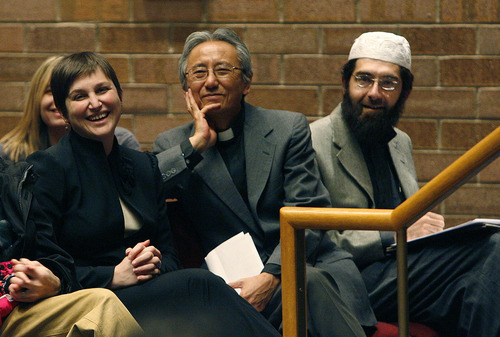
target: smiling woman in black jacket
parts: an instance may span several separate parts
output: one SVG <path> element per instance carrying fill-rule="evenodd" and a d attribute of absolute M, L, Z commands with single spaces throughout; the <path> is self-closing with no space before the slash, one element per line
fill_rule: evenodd
<path fill-rule="evenodd" d="M 37 152 L 27 159 L 34 165 L 38 178 L 34 192 L 51 220 L 58 243 L 74 258 L 79 282 L 85 287 L 105 287 L 113 290 L 147 332 L 152 335 L 179 336 L 270 336 L 279 335 L 267 321 L 220 278 L 205 270 L 193 269 L 176 271 L 179 266 L 167 217 L 162 181 L 155 156 L 121 147 L 117 144 L 114 131 L 121 115 L 121 88 L 113 69 L 103 57 L 94 53 L 78 53 L 66 57 L 59 62 L 52 75 L 51 86 L 56 106 L 71 125 L 71 132 L 60 140 L 58 144 L 44 152 Z"/>

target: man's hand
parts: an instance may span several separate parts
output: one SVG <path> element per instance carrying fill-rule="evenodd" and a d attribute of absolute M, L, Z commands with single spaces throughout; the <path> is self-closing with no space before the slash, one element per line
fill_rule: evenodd
<path fill-rule="evenodd" d="M 33 302 L 48 297 L 53 296 L 59 293 L 61 285 L 60 279 L 52 273 L 53 272 L 37 261 L 33 261 L 23 258 L 19 260 L 14 259 L 11 261 L 13 265 L 13 271 L 16 275 L 11 278 L 11 283 L 9 287 L 10 294 L 16 301 L 23 302 Z"/>
<path fill-rule="evenodd" d="M 195 131 L 194 135 L 190 137 L 190 141 L 194 149 L 201 153 L 202 153 L 211 146 L 215 145 L 217 138 L 217 133 L 206 118 L 206 113 L 220 108 L 220 103 L 209 104 L 205 106 L 200 110 L 192 94 L 191 88 L 185 94 L 185 98 L 188 112 L 191 114 L 194 122 Z"/>
<path fill-rule="evenodd" d="M 439 214 L 431 212 L 428 212 L 422 217 L 409 227 L 407 231 L 407 240 L 411 240 L 441 231 L 444 229 L 444 217 Z"/>
<path fill-rule="evenodd" d="M 271 274 L 264 272 L 256 276 L 242 279 L 228 284 L 233 288 L 241 288 L 241 292 L 240 295 L 252 305 L 256 310 L 260 311 L 264 310 L 272 296 L 276 288 L 280 284 L 280 279 Z"/>

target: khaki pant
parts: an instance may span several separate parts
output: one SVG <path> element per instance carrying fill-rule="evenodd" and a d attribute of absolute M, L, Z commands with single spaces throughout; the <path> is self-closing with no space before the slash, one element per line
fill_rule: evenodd
<path fill-rule="evenodd" d="M 9 315 L 1 326 L 0 335 L 8 337 L 19 336 L 66 336 L 75 337 L 88 336 L 115 337 L 122 336 L 126 337 L 139 336 L 143 334 L 142 330 L 129 312 L 112 291 L 100 288 L 81 290 L 73 293 L 51 297 L 35 303 L 20 303 Z"/>

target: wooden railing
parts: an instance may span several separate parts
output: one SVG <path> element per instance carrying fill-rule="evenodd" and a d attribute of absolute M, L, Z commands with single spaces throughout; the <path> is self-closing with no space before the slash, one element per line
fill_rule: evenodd
<path fill-rule="evenodd" d="M 406 229 L 423 215 L 452 193 L 468 180 L 500 155 L 500 126 L 425 185 L 415 194 L 393 210 L 330 208 L 283 207 L 280 212 L 280 224 L 281 228 L 283 325 L 284 337 L 299 337 L 307 336 L 305 276 L 305 262 L 304 229 L 344 230 L 374 230 L 395 231 L 397 239 L 398 295 L 398 311 L 399 337 L 408 336 L 408 321 L 407 260 Z"/>

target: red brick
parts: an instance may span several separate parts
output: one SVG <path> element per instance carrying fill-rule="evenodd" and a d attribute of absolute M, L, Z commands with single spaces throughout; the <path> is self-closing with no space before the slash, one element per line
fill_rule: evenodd
<path fill-rule="evenodd" d="M 445 149 L 465 149 L 467 150 L 473 146 L 485 137 L 497 127 L 500 126 L 500 121 L 485 122 L 461 121 L 442 121 L 441 132 L 442 147 Z"/>
<path fill-rule="evenodd" d="M 437 122 L 434 120 L 419 120 L 402 118 L 399 123 L 398 127 L 409 135 L 412 141 L 414 149 L 437 149 Z"/>
<path fill-rule="evenodd" d="M 41 56 L 0 56 L 0 81 L 30 81 L 35 71 L 46 58 L 47 57 Z"/>
<path fill-rule="evenodd" d="M 13 83 L 9 84 L 5 83 L 0 83 L 0 111 L 21 111 L 23 110 L 25 91 L 25 87 L 23 84 Z"/>
<path fill-rule="evenodd" d="M 500 119 L 500 88 L 496 88 L 480 88 L 478 92 L 478 116 L 481 118 L 493 118 Z"/>
<path fill-rule="evenodd" d="M 448 152 L 438 152 L 434 151 L 430 152 L 428 151 L 416 150 L 413 154 L 414 161 L 417 173 L 417 176 L 420 182 L 428 182 L 440 173 L 457 159 L 462 153 Z"/>
<path fill-rule="evenodd" d="M 319 34 L 320 30 L 317 28 L 305 28 L 296 25 L 290 26 L 274 26 L 269 26 L 253 28 L 248 28 L 245 37 L 245 42 L 251 53 L 289 53 L 287 54 L 315 53 L 319 53 Z"/>
<path fill-rule="evenodd" d="M 28 51 L 41 52 L 60 52 L 95 51 L 96 42 L 96 30 L 94 25 L 86 24 L 69 24 L 43 25 L 32 25 L 27 28 L 26 33 L 26 47 Z"/>
<path fill-rule="evenodd" d="M 105 25 L 100 28 L 100 36 L 101 52 L 143 53 L 169 53 L 169 27 L 161 25 Z"/>
<path fill-rule="evenodd" d="M 410 44 L 412 55 L 442 55 L 465 54 L 474 54 L 476 49 L 475 28 L 449 27 L 432 26 L 430 27 L 405 27 L 400 30 L 401 35 L 406 37 Z"/>
<path fill-rule="evenodd" d="M 340 86 L 336 87 L 323 87 L 322 94 L 322 115 L 326 116 L 330 114 L 337 105 L 342 101 L 343 97 L 343 88 Z"/>
<path fill-rule="evenodd" d="M 162 86 L 147 86 L 128 85 L 121 87 L 124 91 L 123 96 L 123 111 L 127 113 L 131 113 L 135 114 L 140 113 L 164 113 L 168 111 L 168 104 L 167 99 L 168 93 L 166 87 Z"/>
<path fill-rule="evenodd" d="M 479 54 L 484 55 L 500 55 L 500 27 L 496 26 L 497 27 L 482 27 L 478 29 Z"/>
<path fill-rule="evenodd" d="M 276 84 L 280 82 L 280 56 L 274 55 L 269 55 L 253 54 L 252 59 L 252 67 L 254 75 L 252 81 L 253 84 L 269 84 L 273 83 Z"/>
<path fill-rule="evenodd" d="M 305 57 L 290 55 L 284 55 L 284 68 L 285 84 L 340 84 L 341 80 L 339 74 L 342 67 L 346 61 L 344 56 L 315 56 Z"/>
<path fill-rule="evenodd" d="M 458 214 L 471 214 L 475 217 L 493 217 L 500 218 L 500 209 L 498 206 L 498 202 L 500 199 L 500 187 L 483 183 L 481 186 L 477 186 L 465 185 L 457 190 L 444 201 L 447 212 Z"/>
<path fill-rule="evenodd" d="M 135 117 L 134 115 L 126 114 L 122 114 L 120 117 L 119 126 L 125 128 L 135 134 L 135 129 L 134 124 Z"/>
<path fill-rule="evenodd" d="M 365 23 L 370 22 L 386 22 L 390 23 L 397 22 L 423 22 L 425 23 L 436 22 L 436 6 L 434 0 L 421 0 L 417 1 L 411 0 L 360 0 L 358 6 L 360 14 L 361 22 Z"/>
<path fill-rule="evenodd" d="M 57 6 L 58 0 L 25 0 L 21 1 L 17 0 L 2 0 L 0 3 L 0 21 L 15 21 L 19 22 L 24 21 L 36 21 L 38 22 L 55 21 L 57 17 Z"/>
<path fill-rule="evenodd" d="M 488 58 L 480 57 L 482 58 L 454 58 L 444 59 L 440 61 L 441 73 L 441 79 L 442 85 L 449 86 L 498 86 L 500 83 L 500 58 L 496 57 Z"/>
<path fill-rule="evenodd" d="M 24 41 L 23 27 L 20 25 L 0 24 L 0 41 L 3 41 L 0 45 L 0 52 L 19 52 L 23 51 Z"/>
<path fill-rule="evenodd" d="M 250 104 L 270 109 L 285 110 L 300 112 L 306 115 L 318 115 L 318 92 L 317 88 L 291 87 L 261 86 L 253 86 L 247 99 Z"/>
<path fill-rule="evenodd" d="M 179 83 L 178 66 L 178 56 L 167 55 L 165 56 L 140 57 L 134 58 L 135 79 L 137 82 L 150 83 Z"/>
<path fill-rule="evenodd" d="M 129 0 L 108 0 L 104 1 L 100 0 L 73 0 L 71 1 L 61 1 L 61 17 L 63 21 L 84 21 L 91 22 L 104 21 L 108 22 L 119 21 L 127 21 L 129 17 Z"/>
<path fill-rule="evenodd" d="M 169 103 L 169 108 L 170 106 L 169 112 L 174 113 L 183 113 L 181 114 L 187 113 L 186 102 L 184 96 L 184 92 L 180 84 L 173 84 L 175 85 L 170 85 L 169 90 L 169 96 L 168 100 L 170 104 Z"/>
<path fill-rule="evenodd" d="M 416 88 L 412 92 L 407 102 L 405 110 L 405 116 L 430 117 L 471 118 L 475 116 L 475 90 L 471 88 L 463 89 L 456 89 Z"/>
<path fill-rule="evenodd" d="M 190 115 L 187 113 L 179 115 L 166 114 L 156 115 L 136 115 L 136 136 L 141 143 L 153 143 L 157 136 L 162 132 L 170 129 L 177 126 L 182 125 L 192 120 Z"/>
<path fill-rule="evenodd" d="M 396 33 L 398 32 L 391 26 L 374 25 L 374 26 L 367 27 L 356 25 L 346 25 L 339 27 L 335 26 L 323 28 L 323 53 L 330 54 L 345 54 L 347 63 L 347 56 L 355 39 L 363 33 L 373 31 L 382 31 Z"/>
<path fill-rule="evenodd" d="M 494 183 L 500 183 L 500 159 L 497 158 L 496 160 L 491 163 L 479 173 L 480 179 L 481 182 Z"/>
<path fill-rule="evenodd" d="M 438 84 L 439 73 L 438 68 L 438 62 L 436 58 L 432 57 L 420 57 L 412 57 L 412 67 L 411 71 L 414 76 L 414 86 L 433 86 Z"/>
<path fill-rule="evenodd" d="M 1 112 L 0 117 L 0 138 L 4 136 L 7 132 L 11 131 L 17 124 L 23 115 L 20 113 L 16 114 L 10 113 L 6 114 Z"/>
<path fill-rule="evenodd" d="M 130 82 L 130 62 L 128 56 L 120 57 L 122 56 L 110 55 L 102 55 L 106 58 L 113 68 L 121 84 L 125 83 Z"/>
<path fill-rule="evenodd" d="M 441 0 L 440 5 L 441 21 L 444 23 L 457 22 L 462 23 L 475 22 L 498 23 L 498 19 L 500 15 L 500 2 L 497 0 Z"/>
<path fill-rule="evenodd" d="M 315 0 L 313 4 L 309 1 L 297 0 L 284 0 L 284 18 L 285 22 L 323 22 L 327 23 L 336 22 L 351 22 L 355 21 L 355 2 L 347 0 Z"/>
<path fill-rule="evenodd" d="M 472 219 L 477 217 L 478 216 L 465 215 L 461 214 L 461 215 L 450 214 L 446 213 L 445 214 L 441 213 L 445 218 L 445 228 L 449 228 L 466 222 Z"/>
<path fill-rule="evenodd" d="M 207 18 L 209 22 L 279 22 L 279 11 L 278 2 L 274 0 L 240 0 L 236 1 L 218 0 L 212 0 L 207 2 Z"/>
<path fill-rule="evenodd" d="M 193 32 L 202 31 L 209 31 L 211 32 L 220 27 L 207 24 L 198 24 L 194 25 L 188 25 L 176 26 L 172 27 L 171 40 L 172 38 L 172 52 L 181 54 L 183 50 L 186 38 Z M 231 28 L 237 33 L 239 37 L 243 39 L 244 30 L 242 28 L 231 26 L 224 26 Z"/>
<path fill-rule="evenodd" d="M 134 17 L 136 22 L 188 22 L 203 21 L 203 0 L 176 0 L 162 1 L 140 0 L 134 0 Z"/>

